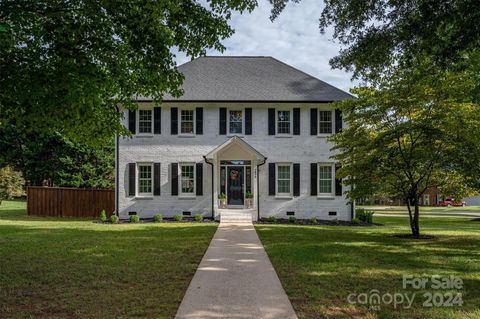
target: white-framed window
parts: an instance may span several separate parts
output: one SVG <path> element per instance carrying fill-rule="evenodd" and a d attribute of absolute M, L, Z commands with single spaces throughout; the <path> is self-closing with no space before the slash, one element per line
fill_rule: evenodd
<path fill-rule="evenodd" d="M 241 135 L 243 134 L 244 126 L 244 114 L 243 110 L 239 110 L 231 109 L 233 110 L 228 110 L 228 134 L 235 135 L 233 134 Z"/>
<path fill-rule="evenodd" d="M 180 120 L 179 122 L 180 128 L 179 130 L 181 135 L 191 135 L 195 134 L 195 110 L 193 109 L 181 109 L 180 112 Z"/>
<path fill-rule="evenodd" d="M 424 194 L 423 197 L 423 205 L 426 206 L 430 206 L 430 195 L 428 194 Z"/>
<path fill-rule="evenodd" d="M 150 109 L 139 109 L 138 112 L 138 134 L 152 134 L 153 132 L 153 118 L 152 120 L 153 114 L 152 116 L 153 111 Z"/>
<path fill-rule="evenodd" d="M 276 134 L 281 135 L 291 135 L 292 133 L 292 111 L 290 110 L 276 110 Z"/>
<path fill-rule="evenodd" d="M 335 171 L 335 167 L 333 163 L 318 163 L 318 196 L 334 196 L 335 178 L 334 180 Z"/>
<path fill-rule="evenodd" d="M 292 163 L 276 163 L 276 195 L 281 197 L 283 196 L 287 197 L 291 197 L 292 195 L 293 182 L 292 175 Z"/>
<path fill-rule="evenodd" d="M 179 168 L 179 175 L 180 179 L 179 188 L 179 194 L 182 196 L 195 196 L 195 164 L 193 163 L 180 163 Z"/>
<path fill-rule="evenodd" d="M 319 135 L 323 135 L 332 134 L 334 130 L 334 126 L 333 121 L 334 115 L 332 110 L 319 110 L 318 117 L 318 122 L 319 120 L 318 127 L 318 133 Z"/>
<path fill-rule="evenodd" d="M 137 185 L 138 185 L 137 190 L 137 196 L 153 196 L 153 163 L 137 163 L 137 174 L 138 178 Z"/>

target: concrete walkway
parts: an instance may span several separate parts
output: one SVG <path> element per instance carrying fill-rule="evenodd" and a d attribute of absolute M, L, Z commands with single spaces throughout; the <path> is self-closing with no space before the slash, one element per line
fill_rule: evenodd
<path fill-rule="evenodd" d="M 297 317 L 273 267 L 251 223 L 233 224 L 222 222 L 216 232 L 193 278 L 177 312 L 176 318 L 180 319 L 191 318 L 199 319 L 206 318 L 217 318 L 296 319 Z"/>

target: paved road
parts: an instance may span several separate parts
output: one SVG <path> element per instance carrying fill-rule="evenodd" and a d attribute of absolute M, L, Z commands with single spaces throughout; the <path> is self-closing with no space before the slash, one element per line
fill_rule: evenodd
<path fill-rule="evenodd" d="M 177 319 L 229 318 L 274 319 L 296 319 L 297 317 L 273 267 L 251 223 L 235 224 L 230 224 L 222 222 L 216 232 L 189 286 L 176 315 Z"/>

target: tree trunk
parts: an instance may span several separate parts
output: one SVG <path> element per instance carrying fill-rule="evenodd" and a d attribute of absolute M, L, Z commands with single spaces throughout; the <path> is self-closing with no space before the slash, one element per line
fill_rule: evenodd
<path fill-rule="evenodd" d="M 414 197 L 413 198 L 409 198 L 405 201 L 407 201 L 407 209 L 408 207 L 410 225 L 413 237 L 419 237 L 420 235 L 419 220 L 419 202 L 418 198 Z M 413 206 L 413 217 L 412 214 L 412 204 Z"/>

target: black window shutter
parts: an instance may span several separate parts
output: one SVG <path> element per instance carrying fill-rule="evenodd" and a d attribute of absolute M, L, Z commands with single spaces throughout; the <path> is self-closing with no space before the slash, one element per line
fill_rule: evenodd
<path fill-rule="evenodd" d="M 203 195 L 203 163 L 196 163 L 196 195 L 200 196 Z"/>
<path fill-rule="evenodd" d="M 300 196 L 300 164 L 298 163 L 294 163 L 293 166 L 293 196 Z"/>
<path fill-rule="evenodd" d="M 171 135 L 177 135 L 178 133 L 178 108 L 171 108 Z"/>
<path fill-rule="evenodd" d="M 161 134 L 161 108 L 159 107 L 154 107 L 154 134 Z"/>
<path fill-rule="evenodd" d="M 203 108 L 196 108 L 196 132 L 194 132 L 198 135 L 202 135 L 203 133 Z"/>
<path fill-rule="evenodd" d="M 300 135 L 300 108 L 294 108 L 293 111 L 293 135 Z"/>
<path fill-rule="evenodd" d="M 226 126 L 227 128 L 226 121 L 227 116 L 226 112 L 226 108 L 219 108 L 219 134 L 222 135 L 226 135 Z"/>
<path fill-rule="evenodd" d="M 273 108 L 269 108 L 268 111 L 268 135 L 275 135 L 275 109 Z"/>
<path fill-rule="evenodd" d="M 134 110 L 129 110 L 128 121 L 128 126 L 131 133 L 132 134 L 136 134 L 136 111 Z"/>
<path fill-rule="evenodd" d="M 269 195 L 273 195 L 273 197 L 276 193 L 276 189 L 275 185 L 276 181 L 275 172 L 275 163 L 269 163 L 269 185 Z"/>
<path fill-rule="evenodd" d="M 128 180 L 128 195 L 131 196 L 135 196 L 136 192 L 136 164 L 134 163 L 129 163 L 128 166 L 129 177 Z"/>
<path fill-rule="evenodd" d="M 172 163 L 171 166 L 171 195 L 174 196 L 178 195 L 178 163 Z"/>
<path fill-rule="evenodd" d="M 154 163 L 154 172 L 153 176 L 154 176 L 153 186 L 154 190 L 153 192 L 155 196 L 160 196 L 160 191 L 161 179 L 160 181 L 161 172 L 160 174 L 161 168 L 160 163 Z"/>
<path fill-rule="evenodd" d="M 310 131 L 311 131 L 310 134 L 313 135 L 317 135 L 318 117 L 318 111 L 319 110 L 311 108 L 313 109 L 310 109 L 310 126 L 311 124 Z"/>
<path fill-rule="evenodd" d="M 310 189 L 311 187 L 311 195 L 313 196 L 317 196 L 318 193 L 317 188 L 317 163 L 311 163 L 311 180 L 310 185 L 311 183 Z"/>
<path fill-rule="evenodd" d="M 252 133 L 252 108 L 245 108 L 245 135 L 251 135 Z"/>
<path fill-rule="evenodd" d="M 342 184 L 342 180 L 335 177 L 335 195 L 337 196 L 341 196 L 343 195 Z M 340 166 L 336 166 L 335 169 L 335 176 L 337 170 L 340 169 Z"/>
<path fill-rule="evenodd" d="M 342 111 L 338 109 L 335 109 L 335 133 L 337 133 L 341 132 L 342 128 Z"/>

